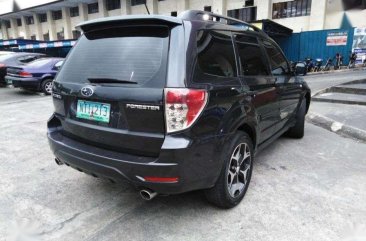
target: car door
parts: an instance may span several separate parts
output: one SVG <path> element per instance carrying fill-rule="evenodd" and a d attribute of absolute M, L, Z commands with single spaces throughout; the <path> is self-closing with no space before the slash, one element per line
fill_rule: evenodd
<path fill-rule="evenodd" d="M 282 129 L 295 113 L 298 105 L 301 94 L 301 84 L 297 80 L 295 76 L 290 70 L 289 65 L 284 55 L 278 46 L 274 43 L 268 40 L 263 40 L 263 46 L 269 60 L 272 74 L 275 79 L 275 82 L 279 97 L 280 111 L 280 117 L 281 121 L 279 123 L 278 129 Z"/>
<path fill-rule="evenodd" d="M 276 131 L 277 125 L 280 120 L 279 115 L 279 98 L 274 79 L 269 73 L 268 63 L 256 37 L 238 33 L 234 35 L 240 66 L 240 79 L 245 88 L 252 94 L 252 102 L 258 118 L 258 125 L 260 132 L 259 143 L 263 142 L 272 136 Z"/>

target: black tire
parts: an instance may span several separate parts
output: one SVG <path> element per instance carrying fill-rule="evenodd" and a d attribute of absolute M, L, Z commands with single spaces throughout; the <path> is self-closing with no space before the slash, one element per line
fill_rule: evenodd
<path fill-rule="evenodd" d="M 50 92 L 49 85 L 51 85 L 51 89 L 52 91 L 52 85 L 53 79 L 46 79 L 42 81 L 41 88 L 42 92 L 46 94 L 47 95 L 49 95 L 53 92 L 51 91 Z"/>
<path fill-rule="evenodd" d="M 296 122 L 295 126 L 291 127 L 287 132 L 286 135 L 292 138 L 299 138 L 297 139 L 303 138 L 304 134 L 305 119 L 306 111 L 306 104 L 305 97 L 302 101 L 300 106 L 296 114 Z"/>
<path fill-rule="evenodd" d="M 235 206 L 240 203 L 244 196 L 248 188 L 251 178 L 253 166 L 254 155 L 253 150 L 253 146 L 251 138 L 244 132 L 238 131 L 235 135 L 228 147 L 224 149 L 226 152 L 222 154 L 222 158 L 224 159 L 224 163 L 220 174 L 214 187 L 209 189 L 205 190 L 205 195 L 208 201 L 213 204 L 221 208 L 229 209 Z M 237 156 L 240 161 L 241 159 L 241 165 L 237 162 L 239 165 L 239 171 L 232 165 L 235 160 L 234 156 Z M 246 155 L 242 156 L 243 155 L 234 155 L 238 147 L 240 153 L 250 153 L 250 156 L 245 159 Z M 240 189 L 231 194 L 230 190 L 234 190 L 233 186 L 235 178 L 236 186 Z M 230 175 L 236 170 L 237 176 Z M 240 151 L 244 148 L 244 152 Z M 241 181 L 244 183 L 239 183 Z"/>

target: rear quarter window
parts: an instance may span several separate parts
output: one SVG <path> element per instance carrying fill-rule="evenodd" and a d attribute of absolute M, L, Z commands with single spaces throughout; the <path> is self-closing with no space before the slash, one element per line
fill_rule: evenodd
<path fill-rule="evenodd" d="M 168 47 L 169 39 L 169 28 L 161 26 L 152 26 L 150 27 L 123 27 L 93 31 L 86 33 L 79 39 L 77 44 L 71 52 L 67 59 L 63 64 L 56 81 L 61 82 L 88 83 L 88 79 L 111 79 L 125 83 L 132 82 L 131 87 L 144 85 L 151 86 L 162 86 L 165 84 Z"/>
<path fill-rule="evenodd" d="M 217 80 L 217 78 L 222 79 L 229 78 L 237 76 L 237 71 L 234 50 L 232 41 L 231 36 L 231 32 L 221 31 L 214 31 L 202 30 L 197 33 L 197 61 L 195 69 L 195 73 L 194 82 L 207 82 L 210 76 Z"/>

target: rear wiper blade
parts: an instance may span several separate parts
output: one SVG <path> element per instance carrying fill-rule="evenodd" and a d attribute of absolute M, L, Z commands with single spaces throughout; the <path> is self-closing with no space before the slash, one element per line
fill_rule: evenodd
<path fill-rule="evenodd" d="M 88 78 L 89 82 L 92 83 L 110 83 L 123 84 L 127 83 L 128 84 L 138 84 L 137 82 L 128 80 L 124 80 L 109 78 Z"/>

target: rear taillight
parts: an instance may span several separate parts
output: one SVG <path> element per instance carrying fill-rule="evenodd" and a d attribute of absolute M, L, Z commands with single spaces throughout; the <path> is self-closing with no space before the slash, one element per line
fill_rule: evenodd
<path fill-rule="evenodd" d="M 6 65 L 1 63 L 0 64 L 0 68 L 2 68 L 6 67 Z"/>
<path fill-rule="evenodd" d="M 20 71 L 22 72 L 19 72 L 19 76 L 24 77 L 32 77 L 32 74 L 28 72 L 24 71 Z"/>
<path fill-rule="evenodd" d="M 187 128 L 191 126 L 198 117 L 202 111 L 207 101 L 207 92 L 204 90 L 193 89 L 179 88 L 165 88 L 165 116 L 167 132 L 168 133 L 179 131 Z"/>

